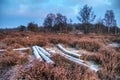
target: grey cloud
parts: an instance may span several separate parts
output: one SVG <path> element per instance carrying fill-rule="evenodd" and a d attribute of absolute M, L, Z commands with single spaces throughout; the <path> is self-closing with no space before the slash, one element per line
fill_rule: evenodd
<path fill-rule="evenodd" d="M 116 8 L 120 9 L 120 0 L 111 0 L 112 3 L 114 8 Z"/>

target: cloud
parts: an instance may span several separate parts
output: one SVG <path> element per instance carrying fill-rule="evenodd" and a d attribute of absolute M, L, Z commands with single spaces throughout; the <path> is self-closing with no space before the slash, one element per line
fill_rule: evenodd
<path fill-rule="evenodd" d="M 28 6 L 21 4 L 19 7 L 18 12 L 19 14 L 23 14 L 27 13 L 28 9 Z"/>
<path fill-rule="evenodd" d="M 111 0 L 112 4 L 114 8 L 119 8 L 120 10 L 120 0 Z"/>
<path fill-rule="evenodd" d="M 82 5 L 88 4 L 88 5 L 93 7 L 93 10 L 95 14 L 99 17 L 100 15 L 100 17 L 104 17 L 104 14 L 107 9 L 113 9 L 115 12 L 117 18 L 115 18 L 119 21 L 118 17 L 120 17 L 120 8 L 119 10 L 120 6 L 120 0 L 1 0 L 0 5 L 0 11 L 1 9 L 0 17 L 3 16 L 3 17 L 6 16 L 15 16 L 13 17 L 17 16 L 16 20 L 17 19 L 20 19 L 21 21 L 20 17 L 27 19 L 31 18 L 29 19 L 32 20 L 37 20 L 35 19 L 42 21 L 40 20 L 44 20 L 45 16 L 49 13 L 61 13 L 69 18 L 72 18 L 75 23 L 77 20 L 76 15 L 77 17 L 79 10 L 84 6 Z"/>

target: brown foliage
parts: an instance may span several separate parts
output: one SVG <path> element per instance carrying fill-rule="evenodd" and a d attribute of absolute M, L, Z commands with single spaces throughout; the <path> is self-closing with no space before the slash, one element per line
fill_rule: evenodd
<path fill-rule="evenodd" d="M 110 39 L 113 43 L 114 42 L 120 43 L 120 35 L 113 35 L 113 37 L 110 37 Z"/>
<path fill-rule="evenodd" d="M 0 32 L 0 40 L 4 38 L 5 38 L 4 34 Z"/>
<path fill-rule="evenodd" d="M 98 51 L 103 45 L 103 44 L 95 40 L 85 39 L 81 39 L 81 40 L 73 42 L 71 45 L 73 47 L 80 48 L 90 51 Z"/>
<path fill-rule="evenodd" d="M 54 68 L 54 66 L 50 64 L 44 63 L 45 62 L 34 61 L 34 63 L 32 67 L 31 68 L 29 67 L 22 66 L 24 67 L 20 68 L 20 71 L 18 71 L 18 79 L 22 79 L 35 80 L 57 80 L 57 79 L 61 80 L 65 80 L 67 78 L 63 77 L 66 75 L 66 72 L 63 68 L 57 67 Z"/>
<path fill-rule="evenodd" d="M 0 66 L 3 67 L 8 67 L 13 66 L 19 64 L 23 64 L 27 62 L 28 60 L 28 55 L 22 55 L 19 53 L 15 51 L 13 51 L 10 49 L 8 49 L 7 53 L 3 54 L 0 55 Z"/>
<path fill-rule="evenodd" d="M 63 37 L 51 37 L 49 40 L 50 43 L 54 44 L 58 44 L 62 43 L 63 44 L 70 44 L 71 39 Z"/>
<path fill-rule="evenodd" d="M 20 47 L 20 45 L 23 46 L 33 46 L 34 45 L 45 46 L 47 43 L 46 39 L 40 37 L 40 38 L 36 36 L 37 37 L 21 37 L 23 38 L 19 37 L 11 38 L 7 38 L 3 40 L 2 41 L 2 42 L 7 43 L 8 46 L 12 46 L 13 47 L 12 45 L 16 46 L 13 48 L 17 48 L 15 47 L 19 45 Z"/>
<path fill-rule="evenodd" d="M 96 74 L 94 73 L 96 72 L 93 72 L 89 69 L 88 68 L 81 65 L 79 65 L 71 61 L 70 61 L 59 55 L 54 55 L 52 59 L 55 61 L 57 67 L 58 66 L 62 67 L 69 71 L 68 73 L 69 75 L 68 74 L 69 79 L 67 80 L 80 80 L 78 79 L 85 80 L 97 80 L 98 78 Z"/>
<path fill-rule="evenodd" d="M 82 35 L 64 34 L 53 34 L 43 33 L 25 32 L 27 33 L 21 32 L 22 33 L 15 32 L 11 32 L 9 33 L 4 33 L 0 34 L 0 36 L 4 36 L 4 38 L 0 39 L 0 43 L 4 43 L 8 45 L 4 46 L 1 46 L 1 48 L 9 48 L 7 47 L 13 48 L 17 48 L 25 46 L 29 46 L 29 47 L 34 45 L 43 46 L 51 46 L 61 43 L 65 45 L 69 45 L 72 47 L 81 48 L 88 51 L 96 52 L 95 54 L 91 54 L 91 55 L 84 54 L 85 56 L 84 55 L 85 60 L 92 61 L 93 61 L 97 64 L 101 65 L 101 70 L 97 72 L 98 73 L 93 72 L 87 68 L 80 65 L 78 65 L 64 58 L 59 55 L 54 55 L 52 58 L 53 61 L 55 61 L 56 65 L 54 66 L 50 64 L 45 63 L 36 61 L 34 61 L 33 67 L 27 67 L 26 69 L 26 65 L 22 65 L 19 70 L 18 73 L 18 78 L 24 78 L 32 80 L 40 79 L 59 80 L 80 80 L 78 79 L 85 80 L 98 80 L 98 76 L 100 80 L 115 80 L 115 77 L 120 74 L 120 53 L 119 55 L 120 50 L 119 49 L 120 47 L 117 48 L 103 47 L 107 44 L 111 42 L 118 42 L 118 44 L 120 40 L 120 36 L 110 35 L 90 35 L 92 34 L 86 35 Z M 13 66 L 17 64 L 22 64 L 26 63 L 27 55 L 23 56 L 22 56 L 17 52 L 9 50 L 8 50 L 6 54 L 0 54 L 0 66 L 4 66 L 8 67 L 9 66 Z M 27 52 L 25 53 L 29 53 L 31 52 Z"/>
<path fill-rule="evenodd" d="M 102 68 L 99 72 L 98 70 L 98 75 L 101 80 L 107 80 L 105 79 L 114 80 L 117 78 L 115 78 L 116 76 L 114 75 L 119 75 L 120 73 L 120 69 L 119 71 L 120 67 L 119 64 L 120 66 L 120 54 L 118 54 L 114 49 L 104 48 L 106 47 L 102 48 L 99 50 L 99 53 L 92 55 L 85 56 L 87 60 L 95 61 L 97 64 L 101 65 Z"/>
<path fill-rule="evenodd" d="M 41 62 L 35 60 L 33 63 L 33 66 L 31 67 L 24 66 L 20 68 L 20 69 L 17 74 L 18 75 L 17 78 L 20 79 L 36 80 L 80 80 L 78 79 L 83 80 L 98 80 L 97 75 L 96 76 L 95 72 L 90 71 L 88 68 L 78 65 L 70 61 L 69 61 L 63 57 L 61 57 L 60 55 L 56 55 L 51 58 L 55 61 L 56 65 L 53 65 Z"/>

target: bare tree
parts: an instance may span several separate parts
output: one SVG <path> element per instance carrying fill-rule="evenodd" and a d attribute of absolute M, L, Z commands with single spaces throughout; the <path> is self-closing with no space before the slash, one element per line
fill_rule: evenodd
<path fill-rule="evenodd" d="M 112 27 L 116 28 L 114 30 L 114 34 L 117 34 L 117 28 L 118 30 L 116 21 L 115 19 Z"/>
<path fill-rule="evenodd" d="M 50 14 L 47 15 L 45 19 L 43 24 L 45 28 L 46 27 L 50 32 L 53 26 L 54 28 L 55 22 L 54 24 L 55 20 L 55 14 L 50 13 Z"/>
<path fill-rule="evenodd" d="M 56 15 L 55 24 L 56 28 L 57 27 L 60 32 L 64 31 L 62 30 L 67 30 L 67 26 L 66 28 L 67 24 L 67 20 L 66 16 L 61 15 L 63 14 L 57 13 Z"/>
<path fill-rule="evenodd" d="M 77 16 L 78 20 L 84 24 L 85 26 L 86 24 L 85 29 L 85 33 L 89 32 L 88 31 L 88 27 L 89 23 L 93 22 L 95 20 L 96 16 L 96 14 L 95 16 L 93 10 L 92 12 L 92 7 L 90 7 L 86 5 L 82 6 L 84 7 L 79 11 L 79 16 Z"/>
<path fill-rule="evenodd" d="M 105 25 L 108 27 L 108 34 L 110 32 L 110 28 L 114 26 L 116 26 L 116 22 L 115 17 L 113 10 L 107 10 L 105 14 L 105 16 L 103 20 Z"/>
<path fill-rule="evenodd" d="M 82 6 L 84 7 L 79 11 L 79 16 L 77 16 L 78 20 L 82 22 L 83 23 L 89 23 L 93 21 L 94 21 L 94 20 L 96 16 L 96 14 L 95 16 L 93 10 L 92 12 L 92 7 L 90 7 L 86 5 Z"/>

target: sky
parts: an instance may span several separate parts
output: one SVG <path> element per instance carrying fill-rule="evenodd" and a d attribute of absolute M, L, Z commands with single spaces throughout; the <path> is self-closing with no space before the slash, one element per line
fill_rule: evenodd
<path fill-rule="evenodd" d="M 106 10 L 113 10 L 115 14 L 115 18 L 117 21 L 117 25 L 120 26 L 120 0 L 0 0 L 0 28 L 12 28 L 20 26 L 18 25 L 23 25 L 27 26 L 28 23 L 31 22 L 37 23 L 39 26 L 43 25 L 44 18 L 45 18 L 47 14 L 52 13 L 57 14 L 55 13 L 60 13 L 67 17 L 69 19 L 67 20 L 72 19 L 73 22 L 71 23 L 79 23 L 78 18 L 77 20 L 78 13 L 82 7 L 86 4 L 92 7 L 94 12 L 96 15 L 96 23 L 101 17 L 101 19 L 104 18 L 104 13 L 105 15 Z"/>

